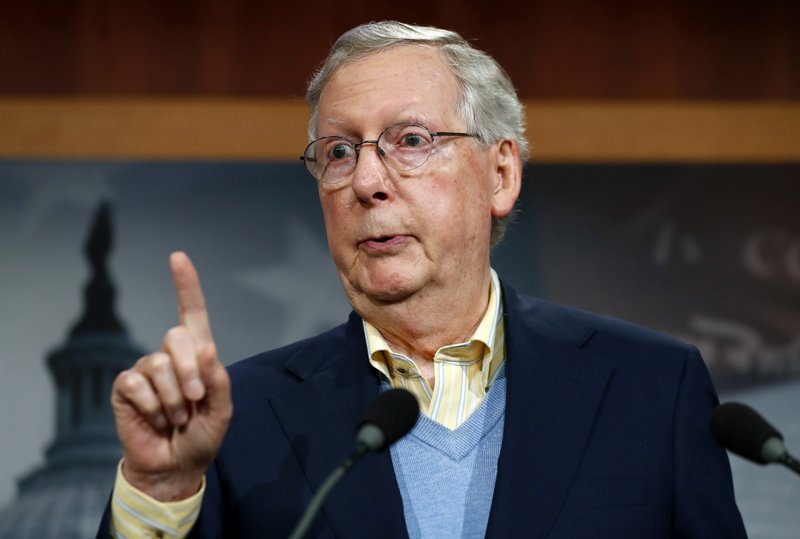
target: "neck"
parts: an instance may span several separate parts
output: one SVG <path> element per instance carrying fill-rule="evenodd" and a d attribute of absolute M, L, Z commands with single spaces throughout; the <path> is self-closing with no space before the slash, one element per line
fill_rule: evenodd
<path fill-rule="evenodd" d="M 418 292 L 398 302 L 382 303 L 368 301 L 362 310 L 356 309 L 363 318 L 376 327 L 393 350 L 414 359 L 422 370 L 432 369 L 432 360 L 437 350 L 443 346 L 466 341 L 475 331 L 486 311 L 491 283 L 488 266 L 482 277 L 475 279 L 465 279 L 456 286 L 444 287 L 432 287 Z"/>

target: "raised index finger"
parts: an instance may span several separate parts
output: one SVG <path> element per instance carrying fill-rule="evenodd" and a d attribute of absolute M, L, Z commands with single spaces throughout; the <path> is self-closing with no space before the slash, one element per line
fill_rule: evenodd
<path fill-rule="evenodd" d="M 184 252 L 173 252 L 170 257 L 170 266 L 177 295 L 180 324 L 187 328 L 194 341 L 196 350 L 201 350 L 213 341 L 205 300 L 200 284 L 198 275 L 189 257 Z"/>

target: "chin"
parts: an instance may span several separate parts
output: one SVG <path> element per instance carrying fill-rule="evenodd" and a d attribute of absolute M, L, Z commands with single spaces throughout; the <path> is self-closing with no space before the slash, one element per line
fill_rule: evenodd
<path fill-rule="evenodd" d="M 419 284 L 421 280 L 419 275 L 411 275 L 397 271 L 387 272 L 373 272 L 363 275 L 355 289 L 360 290 L 364 295 L 375 301 L 386 302 L 399 302 L 409 297 L 421 288 Z"/>

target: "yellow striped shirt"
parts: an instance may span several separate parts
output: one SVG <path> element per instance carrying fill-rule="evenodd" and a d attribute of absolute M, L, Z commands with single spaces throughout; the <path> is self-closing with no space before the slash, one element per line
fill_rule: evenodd
<path fill-rule="evenodd" d="M 452 430 L 462 425 L 483 400 L 497 371 L 505 359 L 505 349 L 503 311 L 499 281 L 495 272 L 491 269 L 491 284 L 486 312 L 471 338 L 466 342 L 444 346 L 437 351 L 434 357 L 434 386 L 433 390 L 412 359 L 402 354 L 393 352 L 378 330 L 367 321 L 363 321 L 368 351 L 371 365 L 386 377 L 392 387 L 408 389 L 419 400 L 421 413 Z"/>
<path fill-rule="evenodd" d="M 117 539 L 152 538 L 183 538 L 189 533 L 198 516 L 205 487 L 205 477 L 198 493 L 187 499 L 175 502 L 161 502 L 151 497 L 132 486 L 125 478 L 122 472 L 122 460 L 118 467 L 116 479 L 111 505 L 111 519 L 112 525 L 111 536 Z"/>

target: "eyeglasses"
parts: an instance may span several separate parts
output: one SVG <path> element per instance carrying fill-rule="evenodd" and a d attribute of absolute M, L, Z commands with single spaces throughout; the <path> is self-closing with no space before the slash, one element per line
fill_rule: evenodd
<path fill-rule="evenodd" d="M 434 137 L 479 137 L 479 135 L 471 133 L 440 131 L 432 132 L 422 125 L 415 123 L 398 123 L 385 129 L 376 140 L 366 140 L 356 144 L 341 136 L 332 136 L 322 137 L 311 142 L 301 157 L 312 176 L 322 183 L 334 184 L 349 178 L 355 169 L 361 148 L 367 144 L 374 144 L 379 156 L 388 166 L 398 171 L 407 171 L 415 169 L 425 163 L 432 152 Z"/>

